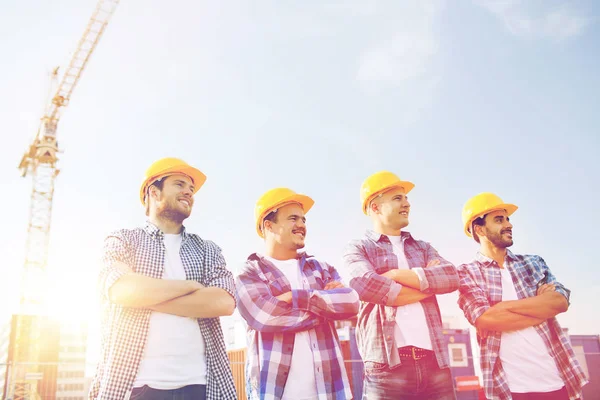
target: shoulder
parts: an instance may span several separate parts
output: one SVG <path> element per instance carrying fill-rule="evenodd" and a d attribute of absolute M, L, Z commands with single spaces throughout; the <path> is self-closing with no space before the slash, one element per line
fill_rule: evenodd
<path fill-rule="evenodd" d="M 121 242 L 124 244 L 128 244 L 133 243 L 140 239 L 145 233 L 143 229 L 141 228 L 128 229 L 124 229 L 114 230 L 108 234 L 105 238 L 105 242 L 108 243 Z"/>
<path fill-rule="evenodd" d="M 460 272 L 467 273 L 475 271 L 480 271 L 481 265 L 477 260 L 474 260 L 468 263 L 464 263 L 457 266 L 457 271 Z"/>

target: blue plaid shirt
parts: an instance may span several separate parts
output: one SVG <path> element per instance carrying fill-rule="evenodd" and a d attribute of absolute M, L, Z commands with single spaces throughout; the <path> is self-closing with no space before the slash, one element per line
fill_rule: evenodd
<path fill-rule="evenodd" d="M 460 293 L 458 304 L 471 324 L 475 326 L 475 321 L 492 306 L 502 301 L 502 281 L 500 268 L 495 261 L 478 252 L 473 262 L 459 266 L 458 271 L 460 279 Z M 550 318 L 535 327 L 555 361 L 569 394 L 569 399 L 574 400 L 582 397 L 582 386 L 586 384 L 587 380 L 574 354 L 567 335 L 562 329 L 555 318 Z M 569 301 L 570 291 L 558 282 L 542 258 L 535 255 L 515 255 L 507 250 L 504 266 L 510 271 L 519 299 L 536 296 L 538 287 L 545 283 L 554 284 L 557 292 L 562 294 Z M 481 366 L 486 397 L 491 400 L 511 400 L 511 395 L 507 378 L 499 358 L 501 339 L 501 332 L 490 332 L 486 338 L 478 337 L 481 353 Z"/>
<path fill-rule="evenodd" d="M 392 368 L 401 364 L 394 332 L 396 325 L 396 307 L 392 305 L 403 285 L 380 275 L 390 270 L 398 268 L 398 259 L 393 250 L 393 245 L 387 236 L 368 229 L 363 239 L 351 241 L 344 254 L 345 265 L 351 277 L 350 286 L 357 291 L 362 302 L 358 317 L 356 335 L 360 353 L 365 363 L 371 362 L 385 364 Z M 402 232 L 401 236 L 404 243 L 404 251 L 410 268 L 422 268 L 419 274 L 421 278 L 421 291 L 426 293 L 443 294 L 457 290 L 459 285 L 458 275 L 453 264 L 442 258 L 429 243 L 415 239 L 407 232 Z M 431 341 L 439 368 L 449 367 L 449 354 L 443 338 L 441 317 L 436 297 L 432 296 L 421 301 L 425 314 Z M 440 260 L 440 265 L 425 267 L 431 260 Z"/>
<path fill-rule="evenodd" d="M 238 310 L 247 323 L 248 352 L 246 369 L 247 385 L 247 395 L 250 400 L 281 399 L 284 391 L 291 362 L 296 332 L 308 331 L 313 352 L 315 367 L 313 372 L 317 383 L 317 392 L 320 400 L 342 400 L 352 398 L 338 336 L 332 320 L 348 319 L 355 316 L 358 310 L 358 294 L 350 288 L 341 288 L 330 290 L 322 290 L 326 284 L 333 281 L 341 281 L 340 274 L 331 266 L 303 253 L 298 255 L 300 268 L 309 286 L 299 290 L 292 290 L 289 282 L 283 273 L 269 261 L 259 254 L 250 255 L 241 274 L 236 278 L 236 289 Z M 276 296 L 292 291 L 292 304 L 278 300 Z"/>

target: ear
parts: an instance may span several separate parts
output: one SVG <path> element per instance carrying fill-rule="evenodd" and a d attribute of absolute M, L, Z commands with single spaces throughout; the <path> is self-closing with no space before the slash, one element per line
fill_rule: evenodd
<path fill-rule="evenodd" d="M 158 200 L 160 196 L 160 191 L 156 186 L 152 185 L 148 188 L 148 196 L 149 198 L 153 198 L 156 200 Z"/>
<path fill-rule="evenodd" d="M 271 230 L 272 225 L 272 221 L 268 220 L 264 220 L 263 225 L 263 236 L 269 230 Z"/>
<path fill-rule="evenodd" d="M 379 209 L 379 204 L 374 200 L 373 200 L 369 203 L 369 207 L 368 205 L 371 214 L 374 214 L 378 213 Z"/>
<path fill-rule="evenodd" d="M 478 235 L 480 239 L 481 237 L 486 235 L 484 233 L 485 227 L 486 226 L 479 225 L 475 225 L 475 223 L 472 227 L 473 232 L 477 234 Z"/>

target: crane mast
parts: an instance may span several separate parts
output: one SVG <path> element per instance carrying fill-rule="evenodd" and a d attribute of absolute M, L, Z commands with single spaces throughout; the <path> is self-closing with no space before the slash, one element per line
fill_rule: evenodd
<path fill-rule="evenodd" d="M 23 177 L 31 175 L 33 185 L 31 194 L 25 260 L 22 276 L 19 313 L 13 317 L 9 358 L 13 366 L 11 373 L 11 385 L 5 385 L 5 397 L 16 400 L 41 398 L 37 387 L 43 367 L 39 367 L 40 339 L 42 324 L 40 316 L 46 299 L 45 292 L 45 281 L 55 180 L 59 172 L 57 164 L 59 149 L 57 138 L 57 127 L 62 111 L 69 103 L 72 94 L 117 5 L 120 0 L 99 0 L 54 95 L 47 106 L 36 135 L 23 156 L 18 167 Z M 58 75 L 58 70 L 54 70 L 54 77 Z"/>

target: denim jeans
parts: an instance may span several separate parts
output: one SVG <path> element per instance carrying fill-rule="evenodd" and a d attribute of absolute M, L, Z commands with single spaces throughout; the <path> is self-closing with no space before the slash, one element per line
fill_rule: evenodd
<path fill-rule="evenodd" d="M 385 364 L 370 362 L 365 362 L 365 384 L 363 400 L 402 400 L 406 399 L 415 400 L 455 400 L 456 398 L 450 368 L 439 369 L 435 356 L 432 355 L 418 360 L 402 357 L 402 364 L 392 370 Z"/>
<path fill-rule="evenodd" d="M 206 400 L 206 385 L 189 385 L 178 389 L 168 390 L 162 390 L 151 388 L 145 384 L 143 387 L 135 388 L 131 392 L 130 400 Z"/>

